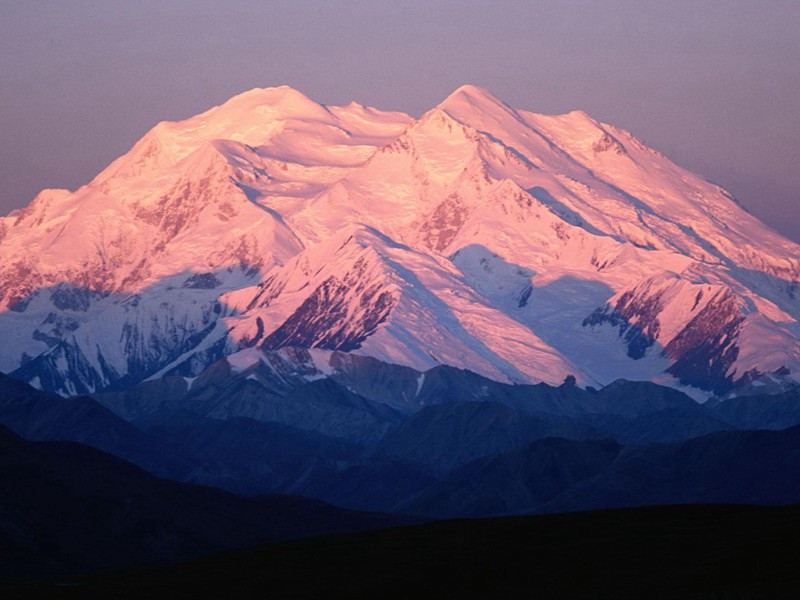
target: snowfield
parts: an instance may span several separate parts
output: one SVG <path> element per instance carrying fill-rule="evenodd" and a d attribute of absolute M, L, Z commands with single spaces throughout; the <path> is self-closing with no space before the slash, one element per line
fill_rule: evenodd
<path fill-rule="evenodd" d="M 170 372 L 190 378 L 221 358 L 249 348 L 305 347 L 354 353 L 421 370 L 447 363 L 503 382 L 558 384 L 572 374 L 580 385 L 603 386 L 618 378 L 649 380 L 686 389 L 696 398 L 733 393 L 766 381 L 771 386 L 800 381 L 800 248 L 750 215 L 725 190 L 684 169 L 627 132 L 577 111 L 561 115 L 543 115 L 510 107 L 484 89 L 464 85 L 420 118 L 359 105 L 323 106 L 287 86 L 251 90 L 186 121 L 160 123 L 92 181 L 76 191 L 44 190 L 26 207 L 0 220 L 0 331 L 8 342 L 0 350 L 0 369 L 50 391 L 73 394 L 126 386 Z M 230 363 L 243 370 L 258 354 L 240 354 Z"/>

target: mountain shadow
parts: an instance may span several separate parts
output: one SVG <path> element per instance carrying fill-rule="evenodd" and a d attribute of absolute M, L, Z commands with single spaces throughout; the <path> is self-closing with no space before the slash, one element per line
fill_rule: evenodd
<path fill-rule="evenodd" d="M 3 550 L 3 559 L 0 563 L 0 579 L 21 579 L 62 577 L 100 569 L 178 561 L 228 549 L 327 532 L 392 526 L 411 522 L 405 519 L 342 510 L 313 500 L 284 496 L 239 497 L 221 490 L 160 479 L 120 459 L 80 444 L 65 442 L 27 442 L 0 425 L 0 546 Z"/>

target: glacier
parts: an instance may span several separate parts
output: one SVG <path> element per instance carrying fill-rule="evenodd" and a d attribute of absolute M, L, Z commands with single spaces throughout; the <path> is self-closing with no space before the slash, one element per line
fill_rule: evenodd
<path fill-rule="evenodd" d="M 0 370 L 47 390 L 67 395 L 125 388 L 172 373 L 191 379 L 224 357 L 249 349 L 274 351 L 287 346 L 345 352 L 423 371 L 445 364 L 502 382 L 559 384 L 571 375 L 579 385 L 601 387 L 622 377 L 677 387 L 697 399 L 743 393 L 763 385 L 791 386 L 800 381 L 800 248 L 753 217 L 726 190 L 679 166 L 631 134 L 579 111 L 551 116 L 513 108 L 483 89 L 467 84 L 419 118 L 356 104 L 325 107 L 288 86 L 250 90 L 185 121 L 159 123 L 128 151 L 79 190 L 44 190 L 25 208 L 0 219 L 0 331 L 9 342 L 0 351 Z"/>

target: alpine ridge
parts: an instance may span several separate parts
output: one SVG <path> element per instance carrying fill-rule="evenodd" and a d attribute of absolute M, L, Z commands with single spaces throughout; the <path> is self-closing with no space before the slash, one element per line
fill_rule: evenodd
<path fill-rule="evenodd" d="M 44 190 L 25 208 L 0 219 L 0 333 L 16 342 L 0 349 L 0 370 L 45 390 L 71 395 L 126 388 L 170 373 L 191 379 L 222 358 L 247 349 L 315 348 L 361 355 L 424 372 L 443 363 L 502 382 L 559 384 L 571 375 L 579 386 L 601 387 L 621 378 L 651 381 L 681 389 L 697 399 L 787 388 L 800 382 L 800 247 L 762 224 L 722 188 L 680 167 L 627 132 L 577 111 L 551 116 L 513 108 L 482 88 L 464 85 L 418 119 L 357 104 L 325 107 L 288 86 L 250 90 L 186 121 L 158 123 L 126 153 L 79 190 Z"/>

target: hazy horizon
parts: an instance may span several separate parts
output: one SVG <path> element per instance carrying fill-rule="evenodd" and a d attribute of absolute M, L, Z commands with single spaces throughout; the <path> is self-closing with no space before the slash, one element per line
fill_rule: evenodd
<path fill-rule="evenodd" d="M 14 3 L 0 2 L 0 96 L 4 112 L 0 158 L 0 214 L 25 205 L 45 187 L 80 187 L 159 121 L 187 118 L 250 88 L 288 84 L 323 104 L 361 103 L 418 115 L 437 104 L 460 84 L 482 85 L 513 106 L 547 114 L 582 108 L 597 119 L 625 128 L 678 163 L 727 188 L 755 215 L 782 233 L 800 242 L 799 171 L 800 93 L 800 3 L 787 1 L 728 3 L 593 1 L 526 2 L 522 0 L 402 2 L 297 0 L 292 2 L 259 0 L 143 2 L 66 0 L 55 5 L 43 2 Z"/>

